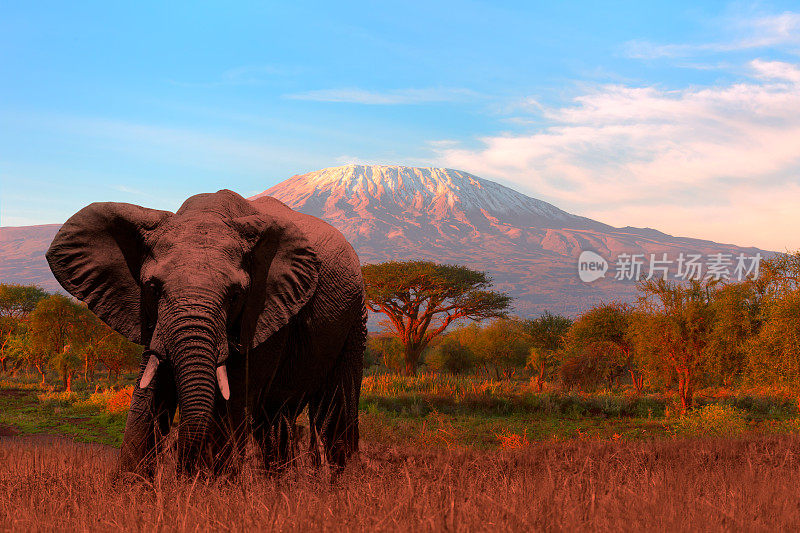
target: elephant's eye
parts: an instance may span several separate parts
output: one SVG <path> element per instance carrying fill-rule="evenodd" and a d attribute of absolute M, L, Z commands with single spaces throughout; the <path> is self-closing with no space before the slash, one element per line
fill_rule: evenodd
<path fill-rule="evenodd" d="M 160 293 L 160 284 L 154 279 L 147 279 L 144 284 L 147 291 L 154 297 L 158 297 Z"/>

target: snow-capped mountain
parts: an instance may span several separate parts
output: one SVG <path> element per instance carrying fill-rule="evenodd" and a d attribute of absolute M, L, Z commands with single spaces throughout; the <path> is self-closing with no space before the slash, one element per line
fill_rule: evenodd
<path fill-rule="evenodd" d="M 354 221 L 353 212 L 369 225 L 402 223 L 401 233 L 408 231 L 407 224 L 436 227 L 442 234 L 452 234 L 453 230 L 470 232 L 493 231 L 505 232 L 517 226 L 533 225 L 545 227 L 597 228 L 606 226 L 585 218 L 569 214 L 548 203 L 526 196 L 502 185 L 456 170 L 436 168 L 420 168 L 397 166 L 377 166 L 350 165 L 325 169 L 307 174 L 295 176 L 254 197 L 265 195 L 275 196 L 291 206 L 303 206 L 302 211 L 339 222 Z"/>
<path fill-rule="evenodd" d="M 616 228 L 587 218 L 574 215 L 497 183 L 458 170 L 396 166 L 347 165 L 294 176 L 256 196 L 271 195 L 295 209 L 324 219 L 342 231 L 358 252 L 363 262 L 378 262 L 390 259 L 422 259 L 467 265 L 490 273 L 497 287 L 515 296 L 517 312 L 525 316 L 546 310 L 573 315 L 600 302 L 619 298 L 631 300 L 636 296 L 635 280 L 616 280 L 613 263 L 605 278 L 585 284 L 578 278 L 578 258 L 583 250 L 594 251 L 611 262 L 621 254 L 641 254 L 645 273 L 652 253 L 659 259 L 664 252 L 675 261 L 680 254 L 698 254 L 705 258 L 716 253 L 753 256 L 758 250 L 694 239 L 674 237 L 648 228 Z"/>
<path fill-rule="evenodd" d="M 497 288 L 514 295 L 517 314 L 528 316 L 544 311 L 574 315 L 602 301 L 617 299 L 633 300 L 636 292 L 633 272 L 615 280 L 615 262 L 623 253 L 638 256 L 643 264 L 641 273 L 647 274 L 651 256 L 660 259 L 664 253 L 673 262 L 670 274 L 677 274 L 679 254 L 701 256 L 704 261 L 719 253 L 732 260 L 729 270 L 733 273 L 736 255 L 770 254 L 760 250 L 672 236 L 648 228 L 617 228 L 572 214 L 501 185 L 455 169 L 349 165 L 294 176 L 255 196 L 271 195 L 302 212 L 322 218 L 338 228 L 349 239 L 365 264 L 393 259 L 421 259 L 465 265 L 490 273 Z M 59 225 L 0 228 L 0 282 L 38 283 L 48 290 L 59 290 L 43 256 Z M 589 284 L 578 277 L 578 257 L 588 249 L 609 261 L 607 275 Z"/>

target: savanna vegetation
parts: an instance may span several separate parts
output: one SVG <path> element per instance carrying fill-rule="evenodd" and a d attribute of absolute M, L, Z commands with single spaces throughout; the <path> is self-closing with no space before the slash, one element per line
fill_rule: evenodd
<path fill-rule="evenodd" d="M 364 444 L 360 461 L 351 463 L 333 485 L 304 466 L 279 478 L 269 478 L 247 469 L 234 484 L 224 478 L 175 479 L 164 466 L 150 483 L 119 484 L 112 475 L 115 456 L 109 448 L 43 440 L 0 441 L 0 528 L 16 531 L 476 531 L 793 531 L 800 527 L 796 488 L 800 482 L 800 440 L 792 435 L 779 437 L 641 442 L 579 440 L 537 443 L 521 449 L 497 452 L 474 450 L 424 450 L 402 445 Z"/>
<path fill-rule="evenodd" d="M 614 302 L 599 305 L 572 319 L 547 313 L 526 319 L 506 316 L 508 303 L 486 315 L 472 317 L 443 333 L 437 328 L 418 357 L 409 360 L 404 349 L 404 329 L 392 325 L 370 339 L 367 354 L 368 373 L 399 372 L 413 363 L 421 371 L 480 377 L 490 380 L 530 381 L 537 392 L 566 393 L 570 391 L 643 394 L 658 393 L 675 395 L 678 410 L 684 413 L 693 407 L 699 389 L 717 388 L 732 391 L 773 389 L 793 395 L 800 384 L 800 287 L 800 254 L 781 254 L 762 264 L 760 277 L 732 284 L 710 279 L 685 283 L 657 278 L 639 282 L 639 300 L 633 304 Z M 412 308 L 427 308 L 424 292 Z"/>
<path fill-rule="evenodd" d="M 397 262 L 364 267 L 370 308 L 385 315 L 383 329 L 368 338 L 361 398 L 362 460 L 353 463 L 334 486 L 304 467 L 279 479 L 269 479 L 250 468 L 236 484 L 207 478 L 188 483 L 160 472 L 151 485 L 117 487 L 109 476 L 113 463 L 111 448 L 82 446 L 44 439 L 41 434 L 67 435 L 81 441 L 119 446 L 141 351 L 96 319 L 81 303 L 31 287 L 0 284 L 0 435 L 39 435 L 0 441 L 0 523 L 13 529 L 63 529 L 76 522 L 94 530 L 129 528 L 220 529 L 272 524 L 272 528 L 297 529 L 324 525 L 331 529 L 446 529 L 688 529 L 701 522 L 715 529 L 784 529 L 796 527 L 800 517 L 790 496 L 798 474 L 800 418 L 800 254 L 784 254 L 762 263 L 760 276 L 737 284 L 705 280 L 682 284 L 660 279 L 642 280 L 636 303 L 608 302 L 571 318 L 546 313 L 529 318 L 511 316 L 510 297 L 494 290 L 485 274 L 460 267 L 418 262 Z M 46 481 L 47 495 L 32 494 L 31 479 Z"/>

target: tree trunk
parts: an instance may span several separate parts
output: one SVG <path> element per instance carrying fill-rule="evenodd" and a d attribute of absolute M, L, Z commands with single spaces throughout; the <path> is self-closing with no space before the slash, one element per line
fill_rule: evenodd
<path fill-rule="evenodd" d="M 69 393 L 71 393 L 72 392 L 71 385 L 73 377 L 73 372 L 68 372 L 66 375 L 66 386 L 65 391 Z"/>
<path fill-rule="evenodd" d="M 537 378 L 537 384 L 538 392 L 542 392 L 543 388 L 544 378 L 545 369 L 544 365 L 541 365 L 539 371 Z"/>
<path fill-rule="evenodd" d="M 404 350 L 405 368 L 404 375 L 409 376 L 416 376 L 416 369 L 422 350 L 421 348 L 408 345 L 406 345 Z"/>
<path fill-rule="evenodd" d="M 678 376 L 679 382 L 679 392 L 681 403 L 681 414 L 685 414 L 692 406 L 693 394 L 693 385 L 689 374 L 688 369 L 681 369 Z"/>
<path fill-rule="evenodd" d="M 10 338 L 10 334 L 8 334 L 5 338 L 1 347 L 0 348 L 0 354 L 2 354 L 1 358 L 2 364 L 2 370 L 4 374 L 7 371 L 6 364 L 7 355 L 5 351 L 6 347 L 7 344 Z"/>
<path fill-rule="evenodd" d="M 416 374 L 416 362 L 413 361 L 407 358 L 405 361 L 404 375 L 407 376 L 415 376 Z"/>
<path fill-rule="evenodd" d="M 638 394 L 641 394 L 643 389 L 643 376 L 637 374 L 633 369 L 628 369 L 631 376 L 633 384 Z"/>

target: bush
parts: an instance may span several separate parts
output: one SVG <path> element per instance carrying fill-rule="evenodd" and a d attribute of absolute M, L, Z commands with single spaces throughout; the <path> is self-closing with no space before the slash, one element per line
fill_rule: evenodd
<path fill-rule="evenodd" d="M 38 395 L 38 399 L 45 404 L 63 406 L 67 406 L 71 405 L 77 401 L 77 393 L 70 391 L 63 391 L 61 392 L 46 392 Z"/>
<path fill-rule="evenodd" d="M 393 371 L 398 372 L 402 371 L 405 365 L 403 344 L 396 337 L 389 335 L 372 335 L 368 337 L 364 358 L 365 365 L 381 365 Z"/>
<path fill-rule="evenodd" d="M 128 410 L 131 403 L 133 391 L 132 385 L 116 391 L 112 389 L 91 394 L 86 403 L 93 405 L 99 408 L 103 411 L 110 414 L 122 413 Z"/>
<path fill-rule="evenodd" d="M 431 370 L 448 372 L 452 374 L 461 374 L 469 371 L 475 367 L 475 357 L 472 351 L 467 347 L 462 345 L 456 338 L 446 337 L 439 344 L 432 348 L 429 354 L 426 358 L 426 364 Z"/>
<path fill-rule="evenodd" d="M 743 411 L 732 406 L 721 404 L 711 404 L 690 411 L 685 415 L 676 420 L 673 425 L 678 432 L 691 435 L 700 434 L 709 434 L 719 436 L 726 436 L 737 435 L 745 432 L 747 428 L 747 420 Z"/>

